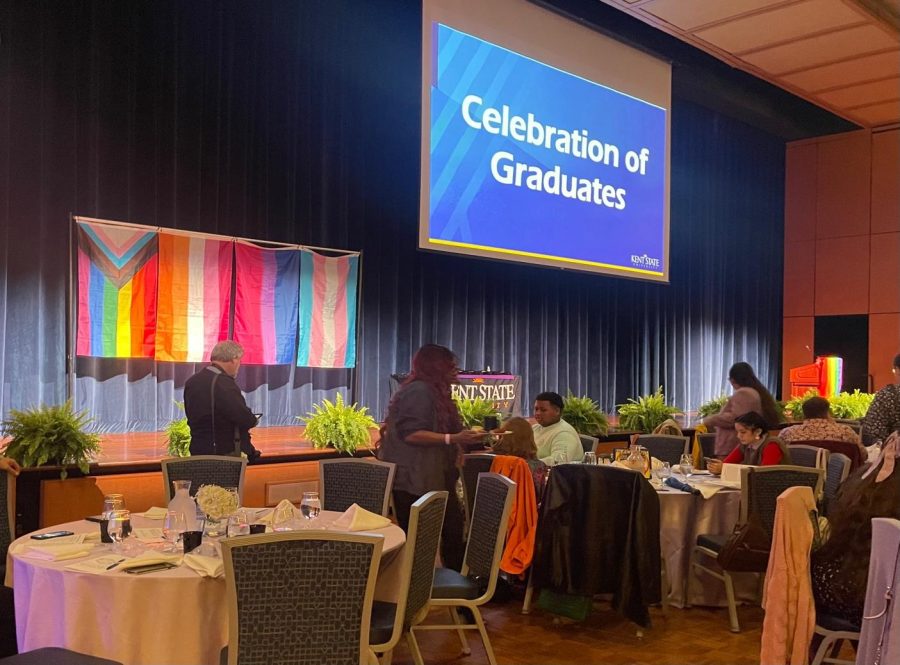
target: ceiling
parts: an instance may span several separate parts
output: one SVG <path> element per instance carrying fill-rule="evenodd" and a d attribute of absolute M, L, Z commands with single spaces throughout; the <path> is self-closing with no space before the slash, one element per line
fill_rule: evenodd
<path fill-rule="evenodd" d="M 900 123 L 900 0 L 600 0 L 699 48 L 738 68 L 766 80 L 862 126 L 873 128 Z"/>

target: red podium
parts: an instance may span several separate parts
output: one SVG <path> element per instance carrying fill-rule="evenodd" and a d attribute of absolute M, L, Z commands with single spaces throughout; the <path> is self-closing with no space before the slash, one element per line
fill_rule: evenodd
<path fill-rule="evenodd" d="M 842 384 L 842 358 L 834 356 L 819 356 L 814 363 L 793 368 L 789 370 L 789 377 L 791 389 L 791 397 L 801 397 L 811 389 L 816 389 L 820 395 L 826 398 L 836 396 L 840 391 Z"/>

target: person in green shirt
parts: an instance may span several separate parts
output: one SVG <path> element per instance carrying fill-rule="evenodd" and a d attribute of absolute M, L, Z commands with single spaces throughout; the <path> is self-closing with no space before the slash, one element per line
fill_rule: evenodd
<path fill-rule="evenodd" d="M 580 461 L 583 455 L 583 450 L 579 436 L 575 429 L 561 418 L 563 403 L 562 397 L 558 393 L 552 392 L 543 392 L 535 397 L 533 415 L 536 423 L 533 427 L 535 441 L 537 448 L 537 458 L 549 466 L 571 462 Z"/>

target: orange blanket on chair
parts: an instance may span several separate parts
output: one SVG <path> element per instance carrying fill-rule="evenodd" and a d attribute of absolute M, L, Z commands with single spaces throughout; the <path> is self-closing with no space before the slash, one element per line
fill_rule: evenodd
<path fill-rule="evenodd" d="M 537 528 L 537 504 L 535 488 L 531 470 L 525 459 L 512 456 L 498 455 L 492 462 L 491 471 L 509 478 L 517 484 L 507 530 L 506 543 L 500 564 L 501 570 L 510 574 L 521 574 L 532 564 Z"/>

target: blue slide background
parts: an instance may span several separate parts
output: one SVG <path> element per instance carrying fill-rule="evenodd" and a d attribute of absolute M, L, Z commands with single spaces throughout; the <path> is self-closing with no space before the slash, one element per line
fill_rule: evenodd
<path fill-rule="evenodd" d="M 578 259 L 634 268 L 631 255 L 645 255 L 660 259 L 658 271 L 663 273 L 666 110 L 530 59 L 440 24 L 434 22 L 431 82 L 430 211 L 429 238 Z M 483 105 L 470 107 L 477 120 L 484 108 L 510 106 L 510 116 L 533 113 L 537 122 L 566 130 L 587 129 L 590 138 L 620 147 L 619 167 L 608 166 L 472 128 L 463 119 L 461 101 L 471 93 L 483 98 Z M 490 160 L 497 151 L 511 152 L 516 160 L 548 171 L 558 164 L 563 174 L 592 179 L 626 190 L 624 211 L 599 205 L 497 182 L 491 174 Z M 645 175 L 629 173 L 625 167 L 625 152 L 646 147 L 651 151 Z"/>

